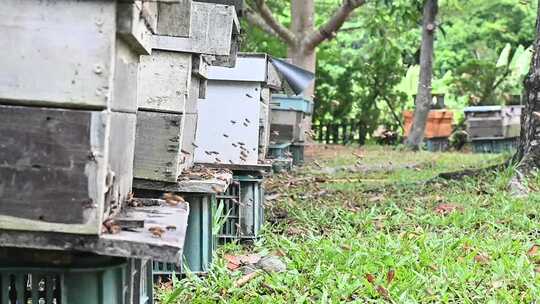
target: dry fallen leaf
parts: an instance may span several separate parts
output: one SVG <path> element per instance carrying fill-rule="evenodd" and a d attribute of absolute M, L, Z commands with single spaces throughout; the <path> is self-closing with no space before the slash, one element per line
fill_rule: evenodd
<path fill-rule="evenodd" d="M 225 254 L 227 255 L 224 255 L 224 259 L 227 261 L 227 268 L 230 270 L 235 270 L 239 268 L 240 266 L 240 262 L 237 256 L 229 255 Z"/>
<path fill-rule="evenodd" d="M 351 250 L 351 246 L 344 244 L 340 246 L 343 250 L 349 251 Z"/>
<path fill-rule="evenodd" d="M 286 256 L 286 254 L 283 250 L 279 249 L 277 249 L 275 253 L 276 256 L 282 257 Z"/>
<path fill-rule="evenodd" d="M 376 289 L 380 296 L 387 300 L 390 298 L 390 297 L 389 293 L 387 289 L 380 285 L 379 284 L 376 288 Z"/>
<path fill-rule="evenodd" d="M 384 200 L 384 196 L 380 195 L 375 196 L 371 197 L 367 200 L 372 203 L 376 202 L 380 202 L 380 201 Z"/>
<path fill-rule="evenodd" d="M 534 245 L 528 250 L 527 255 L 527 256 L 531 257 L 537 255 L 540 248 L 540 245 L 534 244 L 536 245 Z"/>
<path fill-rule="evenodd" d="M 395 275 L 395 270 L 392 269 L 388 271 L 387 276 L 387 284 L 391 284 L 394 279 Z"/>
<path fill-rule="evenodd" d="M 490 257 L 486 254 L 480 253 L 474 257 L 474 261 L 480 264 L 485 264 L 489 263 L 490 259 Z"/>
<path fill-rule="evenodd" d="M 463 208 L 459 206 L 454 204 L 440 204 L 435 208 L 435 212 L 441 215 L 447 215 L 457 210 L 461 210 Z"/>

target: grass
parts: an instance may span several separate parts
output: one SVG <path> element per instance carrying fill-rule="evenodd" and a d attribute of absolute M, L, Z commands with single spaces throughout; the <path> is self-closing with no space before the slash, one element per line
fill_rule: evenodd
<path fill-rule="evenodd" d="M 362 154 L 361 163 L 380 168 L 370 172 L 338 172 L 331 174 L 322 173 L 319 166 L 349 166 L 358 161 L 351 148 L 331 148 L 338 150 L 320 151 L 315 154 L 317 165 L 312 162 L 290 176 L 277 176 L 267 183 L 267 192 L 281 191 L 281 197 L 270 205 L 267 212 L 273 223 L 266 224 L 262 239 L 248 248 L 233 243 L 219 249 L 212 269 L 205 279 L 190 275 L 181 281 L 176 281 L 173 287 L 158 289 L 158 296 L 163 304 L 168 296 L 173 303 L 530 303 L 540 298 L 539 257 L 530 249 L 540 238 L 540 195 L 533 194 L 526 198 L 515 198 L 506 193 L 506 185 L 513 172 L 511 168 L 472 179 L 418 183 L 445 171 L 459 170 L 464 167 L 479 167 L 502 161 L 504 156 L 495 156 L 449 153 L 413 153 L 375 147 L 362 150 L 355 149 L 355 154 Z M 222 255 L 226 252 L 238 253 L 247 252 L 285 252 L 286 272 L 260 275 L 241 288 L 234 287 L 234 283 L 242 274 L 227 271 Z M 395 164 L 416 164 L 409 168 L 385 169 L 389 161 Z"/>

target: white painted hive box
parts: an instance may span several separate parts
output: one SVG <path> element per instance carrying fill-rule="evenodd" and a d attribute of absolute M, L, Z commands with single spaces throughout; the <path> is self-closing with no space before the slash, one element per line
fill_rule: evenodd
<path fill-rule="evenodd" d="M 239 54 L 234 68 L 219 67 L 211 66 L 208 70 L 208 82 L 206 99 L 199 99 L 195 158 L 196 163 L 210 163 L 244 165 L 257 165 L 259 158 L 260 146 L 265 148 L 264 141 L 268 133 L 260 130 L 267 125 L 268 117 L 260 117 L 269 113 L 265 108 L 267 102 L 262 95 L 269 82 L 276 83 L 269 69 L 273 69 L 265 54 Z"/>

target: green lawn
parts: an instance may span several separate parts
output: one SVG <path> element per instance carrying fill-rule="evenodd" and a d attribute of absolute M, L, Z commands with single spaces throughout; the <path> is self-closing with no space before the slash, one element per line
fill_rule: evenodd
<path fill-rule="evenodd" d="M 192 276 L 175 283 L 175 288 L 161 288 L 157 294 L 161 299 L 177 297 L 172 303 L 482 303 L 531 303 L 540 298 L 540 276 L 535 270 L 540 259 L 531 248 L 536 243 L 540 244 L 540 196 L 534 194 L 526 198 L 513 198 L 506 191 L 506 185 L 512 173 L 512 168 L 471 179 L 422 183 L 442 172 L 482 166 L 504 161 L 504 156 L 496 156 L 450 153 L 414 153 L 371 147 L 363 150 L 341 149 L 327 153 L 318 153 L 316 162 L 311 162 L 290 176 L 277 176 L 267 184 L 267 193 L 278 189 L 283 194 L 266 209 L 268 217 L 281 216 L 265 226 L 264 237 L 251 248 L 243 248 L 238 245 L 229 245 L 219 250 L 213 269 L 205 279 Z M 286 273 L 260 275 L 241 288 L 234 287 L 234 283 L 242 274 L 227 271 L 222 255 L 226 252 L 286 253 L 283 259 L 287 265 Z M 371 170 L 359 172 L 339 171 L 330 174 L 321 172 L 321 167 L 349 167 L 358 161 Z M 393 280 L 388 279 L 389 273 L 395 273 Z"/>

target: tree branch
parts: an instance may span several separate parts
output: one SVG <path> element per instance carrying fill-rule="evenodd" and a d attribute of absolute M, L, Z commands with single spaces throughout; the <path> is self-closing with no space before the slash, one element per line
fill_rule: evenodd
<path fill-rule="evenodd" d="M 270 9 L 267 5 L 265 0 L 254 0 L 258 12 L 261 18 L 266 24 L 270 28 L 286 43 L 289 45 L 293 45 L 296 44 L 296 38 L 294 34 L 288 29 L 276 20 L 273 15 Z"/>
<path fill-rule="evenodd" d="M 246 5 L 246 8 L 244 12 L 245 14 L 246 19 L 248 23 L 259 28 L 268 34 L 276 37 L 279 39 L 281 38 L 265 21 L 261 16 L 250 7 Z"/>
<path fill-rule="evenodd" d="M 306 37 L 302 43 L 305 49 L 313 49 L 321 43 L 326 40 L 332 39 L 336 36 L 336 32 L 340 29 L 351 13 L 357 8 L 361 6 L 366 3 L 366 0 L 345 0 L 342 4 L 330 19 L 316 30 L 312 32 Z"/>

